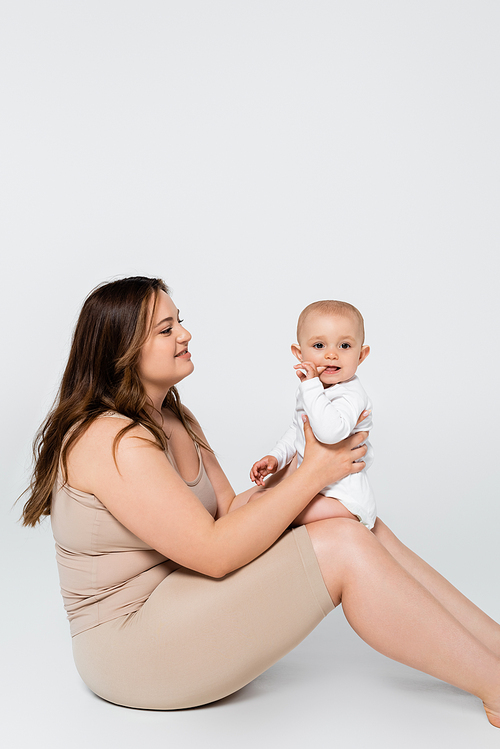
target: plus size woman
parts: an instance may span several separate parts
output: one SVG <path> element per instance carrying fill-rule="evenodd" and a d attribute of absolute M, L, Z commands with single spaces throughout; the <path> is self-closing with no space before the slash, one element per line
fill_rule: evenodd
<path fill-rule="evenodd" d="M 371 532 L 356 520 L 342 517 L 322 520 L 291 528 L 293 522 L 323 487 L 363 469 L 365 431 L 332 446 L 318 442 L 305 422 L 306 446 L 302 463 L 272 477 L 265 485 L 236 496 L 192 413 L 181 403 L 175 386 L 193 371 L 188 333 L 162 280 L 135 276 L 105 284 L 91 292 L 80 313 L 57 403 L 37 436 L 35 470 L 23 516 L 25 525 L 34 525 L 45 515 L 51 514 L 63 598 L 70 623 L 76 666 L 86 685 L 103 699 L 126 706 L 154 709 L 178 709 L 209 703 L 240 689 L 298 644 L 339 603 L 352 627 L 370 645 L 386 655 L 472 693 L 482 700 L 490 723 L 500 728 L 500 627 L 400 542 L 378 518 Z"/>

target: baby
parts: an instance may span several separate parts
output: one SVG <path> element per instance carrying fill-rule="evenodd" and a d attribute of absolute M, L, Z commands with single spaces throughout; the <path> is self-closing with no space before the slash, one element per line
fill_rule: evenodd
<path fill-rule="evenodd" d="M 297 392 L 293 423 L 271 453 L 255 463 L 249 476 L 259 487 L 264 485 L 263 478 L 283 468 L 297 455 L 299 466 L 303 458 L 305 443 L 302 415 L 306 414 L 316 438 L 321 442 L 331 444 L 339 442 L 354 432 L 368 431 L 372 428 L 371 403 L 356 374 L 357 368 L 368 355 L 370 350 L 364 343 L 364 323 L 360 312 L 349 303 L 327 300 L 312 303 L 303 310 L 298 320 L 297 333 L 298 344 L 292 344 L 292 353 L 301 362 L 294 367 L 301 382 Z M 356 517 L 370 530 L 376 521 L 376 507 L 366 470 L 373 461 L 372 448 L 367 440 L 367 451 L 364 457 L 366 468 L 326 487 L 317 495 L 295 521 L 300 524 L 333 517 Z M 371 413 L 357 425 L 358 418 L 365 409 Z"/>

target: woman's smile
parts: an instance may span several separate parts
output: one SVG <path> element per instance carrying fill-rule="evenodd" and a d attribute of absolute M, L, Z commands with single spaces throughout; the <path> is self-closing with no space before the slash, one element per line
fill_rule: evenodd
<path fill-rule="evenodd" d="M 164 291 L 160 291 L 157 297 L 151 333 L 142 348 L 139 369 L 142 381 L 146 391 L 153 402 L 162 402 L 168 389 L 190 374 L 194 368 L 188 348 L 191 335 L 183 326 L 177 309 L 171 298 Z M 173 363 L 171 359 L 178 359 L 180 367 Z"/>

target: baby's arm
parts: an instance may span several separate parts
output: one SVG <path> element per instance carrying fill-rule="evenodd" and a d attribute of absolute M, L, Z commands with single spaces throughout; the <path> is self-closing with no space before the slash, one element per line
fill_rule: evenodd
<path fill-rule="evenodd" d="M 264 486 L 263 478 L 269 474 L 273 474 L 280 470 L 290 463 L 296 453 L 295 442 L 296 427 L 294 421 L 273 449 L 271 453 L 255 463 L 252 467 L 250 474 L 250 479 L 259 486 Z"/>
<path fill-rule="evenodd" d="M 259 486 L 264 486 L 264 482 L 263 480 L 267 475 L 276 473 L 278 469 L 278 461 L 276 457 L 271 455 L 267 455 L 259 461 L 254 464 L 250 472 L 250 479 Z"/>
<path fill-rule="evenodd" d="M 341 395 L 332 401 L 328 398 L 320 380 L 316 378 L 303 380 L 299 386 L 301 394 L 303 408 L 307 415 L 316 438 L 323 443 L 332 444 L 339 442 L 351 434 L 356 426 L 360 414 L 367 406 L 368 399 L 361 386 L 348 387 L 345 383 L 333 386 Z"/>

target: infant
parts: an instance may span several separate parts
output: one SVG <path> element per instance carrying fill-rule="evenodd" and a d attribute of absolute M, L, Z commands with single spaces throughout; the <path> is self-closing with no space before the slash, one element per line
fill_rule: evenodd
<path fill-rule="evenodd" d="M 297 329 L 298 344 L 292 344 L 292 352 L 299 361 L 295 369 L 300 380 L 293 423 L 269 455 L 256 462 L 251 469 L 250 477 L 259 487 L 264 485 L 263 478 L 285 467 L 297 453 L 299 466 L 304 456 L 305 440 L 302 415 L 307 415 L 314 434 L 320 442 L 331 444 L 337 443 L 355 432 L 370 430 L 372 426 L 371 403 L 356 374 L 357 368 L 369 354 L 369 346 L 364 344 L 364 323 L 360 312 L 349 303 L 330 300 L 313 302 L 303 310 L 299 317 Z M 367 465 L 364 469 L 324 488 L 301 513 L 295 522 L 301 524 L 333 517 L 355 517 L 370 530 L 376 521 L 376 506 L 367 475 L 367 469 L 373 461 L 372 447 L 367 439 L 367 451 L 363 459 Z M 367 409 L 371 413 L 357 425 L 360 414 Z"/>

